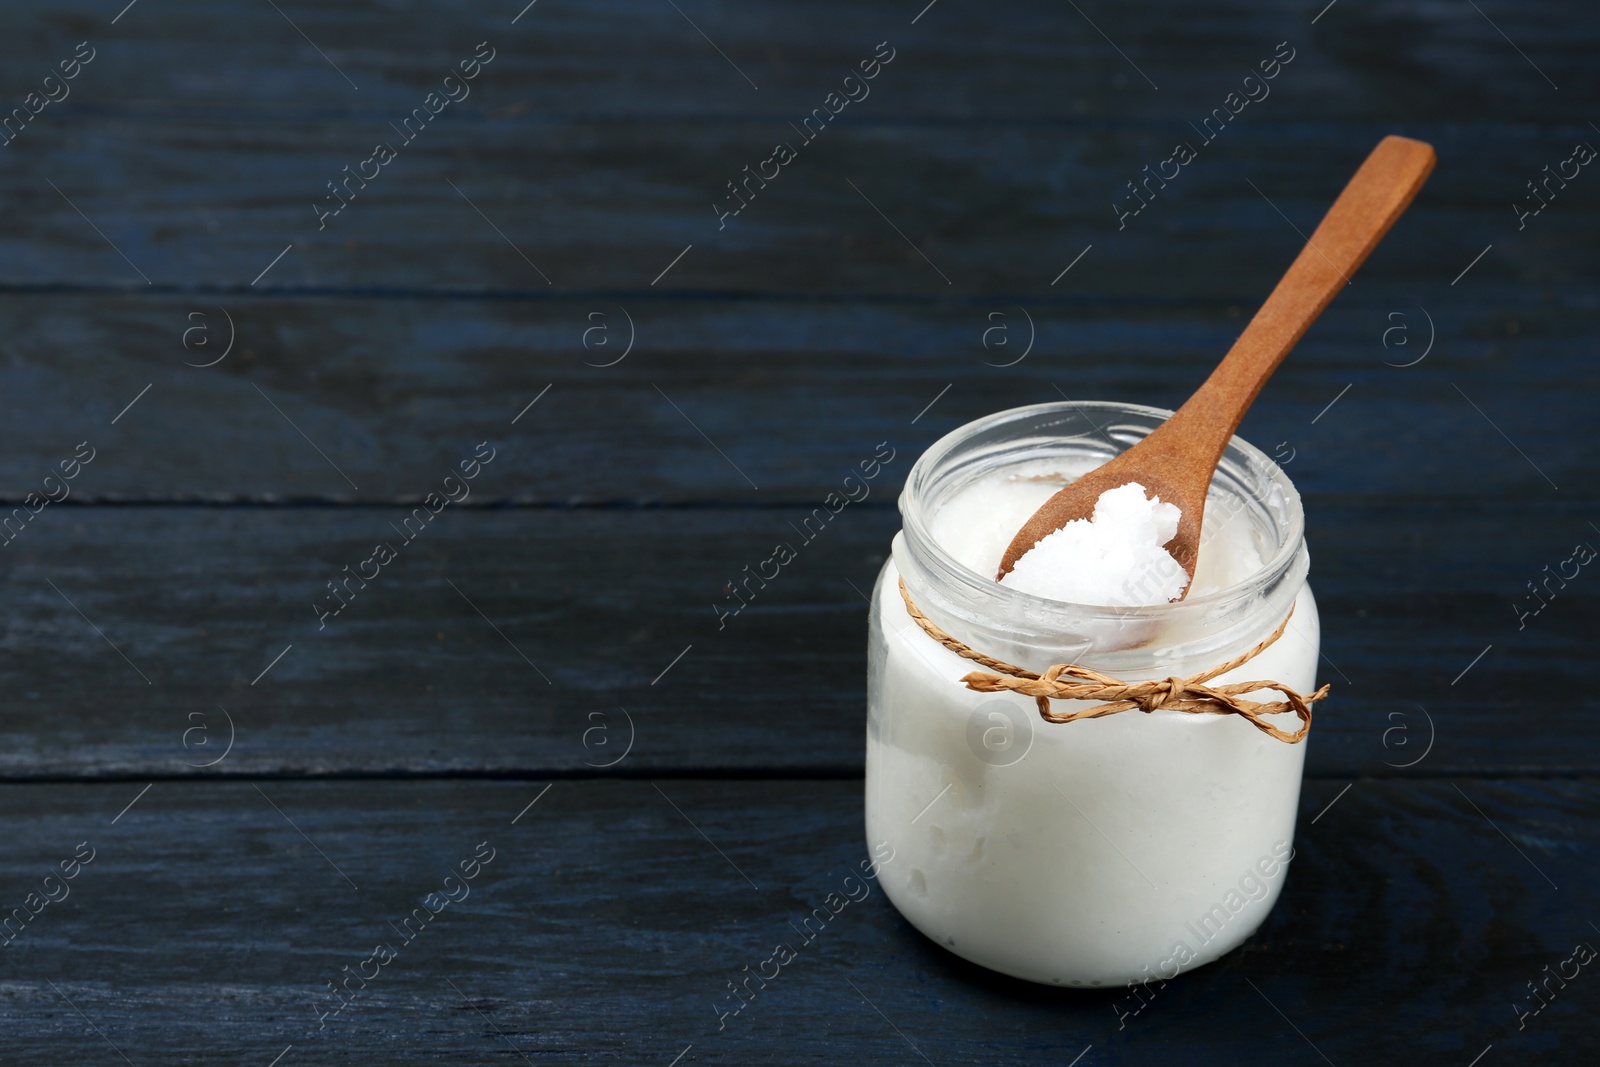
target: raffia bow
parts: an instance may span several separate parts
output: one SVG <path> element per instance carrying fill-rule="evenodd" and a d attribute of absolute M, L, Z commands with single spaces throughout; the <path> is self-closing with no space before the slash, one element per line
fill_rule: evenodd
<path fill-rule="evenodd" d="M 1210 686 L 1209 681 L 1255 658 L 1283 635 L 1294 611 L 1269 636 L 1241 655 L 1189 678 L 1174 677 L 1130 683 L 1076 664 L 1055 664 L 1041 674 L 986 656 L 943 631 L 915 606 L 902 578 L 898 586 L 909 614 L 930 637 L 957 655 L 981 664 L 998 673 L 971 672 L 960 680 L 975 692 L 1014 692 L 1034 698 L 1042 718 L 1056 724 L 1111 715 L 1137 708 L 1147 713 L 1160 709 L 1199 714 L 1237 714 L 1268 735 L 1288 744 L 1298 743 L 1307 736 L 1313 719 L 1310 705 L 1327 697 L 1331 686 L 1325 685 L 1306 697 L 1277 681 L 1249 681 Z M 1094 707 L 1074 712 L 1056 712 L 1050 704 L 1053 699 L 1104 701 Z M 1302 722 L 1293 734 L 1276 727 L 1264 717 L 1292 711 Z M 1243 695 L 1264 689 L 1276 691 L 1285 699 L 1267 704 L 1245 699 Z"/>

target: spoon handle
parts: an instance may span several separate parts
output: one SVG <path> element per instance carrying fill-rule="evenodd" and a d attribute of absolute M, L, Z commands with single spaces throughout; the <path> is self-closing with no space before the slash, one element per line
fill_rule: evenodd
<path fill-rule="evenodd" d="M 1205 473 L 1203 487 L 1248 408 L 1276 368 L 1411 203 L 1435 165 L 1435 153 L 1428 143 L 1389 135 L 1375 147 L 1335 201 L 1303 249 L 1213 373 L 1158 433 L 1192 450 L 1202 427 L 1209 450 L 1187 454 L 1185 461 Z"/>
<path fill-rule="evenodd" d="M 1168 542 L 1168 551 L 1193 579 L 1207 491 L 1223 451 L 1267 379 L 1416 196 L 1435 164 L 1434 150 L 1426 143 L 1390 135 L 1380 142 L 1349 181 L 1297 258 L 1217 367 L 1187 402 L 1144 439 L 1056 493 L 1021 527 L 1002 557 L 996 580 L 1003 580 L 1023 554 L 1066 522 L 1091 516 L 1102 491 L 1136 481 L 1151 495 L 1181 508 L 1176 535 Z"/>

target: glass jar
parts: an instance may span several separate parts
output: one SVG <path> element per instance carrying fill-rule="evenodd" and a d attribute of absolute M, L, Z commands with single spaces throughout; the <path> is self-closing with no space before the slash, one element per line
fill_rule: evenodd
<path fill-rule="evenodd" d="M 875 587 L 870 616 L 865 817 L 869 845 L 893 849 L 878 876 L 890 900 L 926 937 L 970 961 L 1019 978 L 1066 986 L 1102 986 L 1169 977 L 1220 956 L 1247 938 L 1266 917 L 1283 886 L 1292 844 L 1306 744 L 1277 741 L 1237 715 L 1135 710 L 1058 725 L 1046 722 L 1029 696 L 972 692 L 959 679 L 981 667 L 938 644 L 907 614 L 899 582 L 930 621 L 977 651 L 1033 671 L 1075 662 L 1127 681 L 1191 676 L 1247 651 L 1293 615 L 1281 639 L 1217 681 L 1277 680 L 1306 695 L 1313 691 L 1320 630 L 1310 588 L 1300 497 L 1283 471 L 1256 448 L 1234 437 L 1217 468 L 1206 507 L 1202 561 L 1215 531 L 1227 527 L 1253 547 L 1245 579 L 1160 606 L 1111 608 L 1054 601 L 1019 592 L 959 563 L 929 532 L 942 504 L 974 481 L 1041 458 L 1083 471 L 1140 441 L 1172 412 L 1125 404 L 1067 402 L 1010 409 L 970 423 L 939 439 L 916 463 L 899 498 L 903 524 Z M 1087 709 L 1089 701 L 1057 701 L 1056 712 Z M 1291 733 L 1300 723 L 1287 713 L 1271 721 Z"/>

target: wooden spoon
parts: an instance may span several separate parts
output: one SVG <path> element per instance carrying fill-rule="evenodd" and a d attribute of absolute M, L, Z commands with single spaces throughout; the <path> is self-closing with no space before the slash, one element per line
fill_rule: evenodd
<path fill-rule="evenodd" d="M 1004 577 L 1037 542 L 1070 521 L 1090 517 L 1102 492 L 1132 482 L 1141 483 L 1149 494 L 1182 509 L 1177 532 L 1166 548 L 1193 580 L 1207 490 L 1217 463 L 1251 403 L 1287 354 L 1413 200 L 1435 165 L 1435 154 L 1430 144 L 1390 135 L 1378 144 L 1347 184 L 1297 258 L 1213 373 L 1177 412 L 1142 441 L 1056 493 L 1022 527 L 1003 555 L 996 580 Z"/>

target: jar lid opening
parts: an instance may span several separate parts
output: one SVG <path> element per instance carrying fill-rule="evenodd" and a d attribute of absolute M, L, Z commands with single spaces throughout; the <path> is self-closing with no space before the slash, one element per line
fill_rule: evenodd
<path fill-rule="evenodd" d="M 1282 469 L 1258 449 L 1236 436 L 1230 441 L 1211 484 L 1203 530 L 1214 531 L 1236 516 L 1248 525 L 1260 563 L 1226 585 L 1198 591 L 1178 602 L 1138 606 L 1108 606 L 1053 600 L 1011 588 L 965 564 L 933 535 L 935 515 L 954 495 L 985 476 L 1045 460 L 1076 461 L 1077 474 L 1134 445 L 1173 414 L 1158 408 L 1108 402 L 1066 401 L 1005 410 L 965 424 L 932 444 L 915 463 L 899 499 L 904 529 L 903 571 L 917 593 L 942 602 L 924 606 L 952 618 L 980 624 L 1004 620 L 1008 628 L 1048 642 L 1052 635 L 1088 636 L 1088 648 L 1104 651 L 1128 646 L 1093 638 L 1112 629 L 1150 632 L 1149 624 L 1181 623 L 1179 630 L 1231 628 L 1265 600 L 1286 607 L 1309 565 L 1303 537 L 1304 516 L 1299 495 Z"/>

